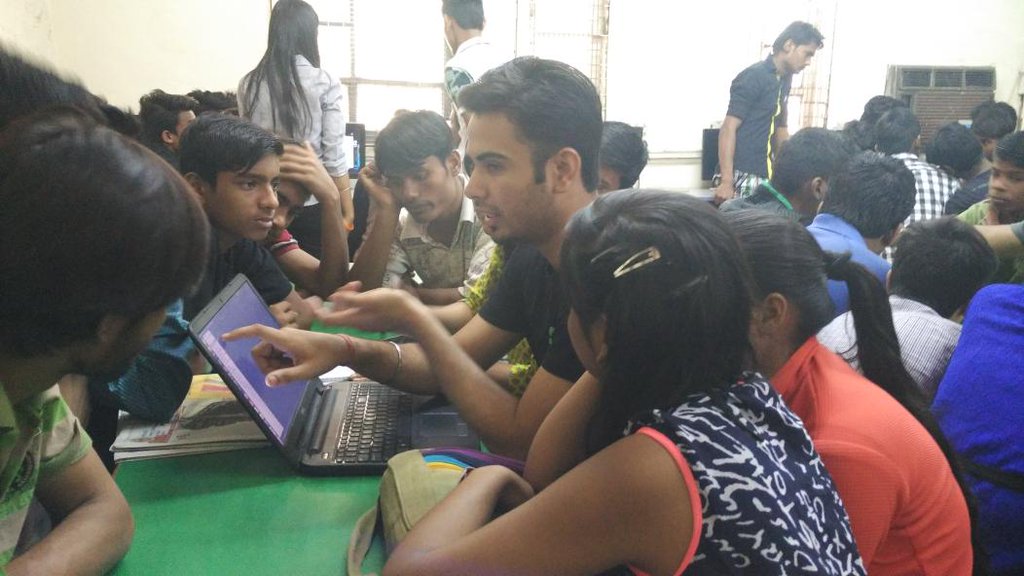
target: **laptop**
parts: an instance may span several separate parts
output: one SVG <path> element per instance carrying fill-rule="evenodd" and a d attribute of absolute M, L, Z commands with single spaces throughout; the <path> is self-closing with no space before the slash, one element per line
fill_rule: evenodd
<path fill-rule="evenodd" d="M 438 397 L 425 397 L 401 392 L 373 381 L 358 379 L 325 382 L 318 378 L 268 387 L 264 376 L 250 353 L 259 340 L 255 337 L 225 343 L 220 336 L 231 330 L 253 324 L 279 326 L 267 306 L 246 277 L 240 273 L 190 322 L 190 334 L 198 347 L 266 435 L 300 473 L 314 475 L 357 475 L 382 473 L 389 457 L 407 449 L 447 446 L 479 448 L 479 438 L 457 414 L 453 407 Z"/>

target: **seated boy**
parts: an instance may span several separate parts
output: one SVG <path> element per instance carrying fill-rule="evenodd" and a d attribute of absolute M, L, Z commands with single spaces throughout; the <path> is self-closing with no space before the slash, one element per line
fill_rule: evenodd
<path fill-rule="evenodd" d="M 278 201 L 276 189 L 280 179 L 280 160 L 284 146 L 275 136 L 254 124 L 236 117 L 208 115 L 198 118 L 186 130 L 181 143 L 181 171 L 197 196 L 212 226 L 211 247 L 204 278 L 197 291 L 185 300 L 185 319 L 192 319 L 238 273 L 245 274 L 281 323 L 308 327 L 313 319 L 311 309 L 295 291 L 270 254 L 262 245 L 272 228 Z"/>
<path fill-rule="evenodd" d="M 310 144 L 285 143 L 280 162 L 281 179 L 277 187 L 278 207 L 274 215 L 272 228 L 265 243 L 282 271 L 300 289 L 325 298 L 346 282 L 349 264 L 347 234 L 342 216 L 340 193 Z M 287 229 L 303 209 L 310 196 L 316 197 L 321 207 L 321 260 L 302 249 Z"/>
<path fill-rule="evenodd" d="M 361 178 L 374 202 L 373 222 L 350 272 L 350 279 L 361 281 L 364 289 L 380 287 L 405 288 L 413 292 L 426 304 L 445 305 L 461 300 L 466 290 L 485 270 L 494 244 L 484 231 L 474 209 L 473 202 L 464 196 L 465 181 L 460 172 L 460 160 L 448 125 L 440 115 L 427 111 L 400 113 L 380 132 L 375 143 L 375 165 L 365 168 Z M 403 209 L 408 213 L 404 218 L 399 216 Z"/>
<path fill-rule="evenodd" d="M 1012 224 L 1024 220 L 1024 132 L 1015 132 L 1000 139 L 995 148 L 987 199 L 977 203 L 962 213 L 958 217 L 969 224 L 987 226 Z M 1000 260 L 1000 267 L 992 281 L 1002 283 L 1024 283 L 1024 258 L 1006 258 Z"/>
<path fill-rule="evenodd" d="M 0 518 L 0 571 L 9 574 L 105 574 L 125 553 L 133 536 L 133 518 L 123 496 L 90 447 L 90 439 L 62 399 L 53 383 L 70 372 L 92 376 L 118 375 L 147 344 L 165 317 L 165 309 L 200 280 L 208 243 L 208 226 L 200 207 L 174 170 L 140 145 L 95 124 L 76 111 L 61 109 L 17 121 L 0 134 L 0 263 L 0 284 L 4 305 L 0 309 Z M 27 550 L 13 558 L 32 497 L 49 512 L 56 528 Z"/>
<path fill-rule="evenodd" d="M 620 122 L 606 120 L 603 125 L 600 154 L 599 181 L 598 193 L 603 194 L 611 191 L 630 188 L 636 184 L 642 171 L 646 167 L 649 157 L 647 145 L 642 136 L 643 129 Z"/>

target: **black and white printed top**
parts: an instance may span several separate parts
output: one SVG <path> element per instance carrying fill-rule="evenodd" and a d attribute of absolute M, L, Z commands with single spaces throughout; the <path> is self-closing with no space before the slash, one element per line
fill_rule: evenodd
<path fill-rule="evenodd" d="M 684 403 L 670 412 L 656 410 L 630 423 L 625 432 L 643 434 L 660 443 L 675 459 L 689 488 L 696 530 L 677 573 L 702 574 L 746 573 L 762 575 L 779 574 L 857 575 L 866 573 L 855 543 L 848 516 L 828 474 L 800 419 L 791 411 L 762 375 L 747 372 L 735 385 L 690 396 Z"/>

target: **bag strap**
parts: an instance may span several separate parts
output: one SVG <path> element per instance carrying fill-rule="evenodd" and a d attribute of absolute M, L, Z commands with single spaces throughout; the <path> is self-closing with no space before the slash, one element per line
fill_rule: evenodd
<path fill-rule="evenodd" d="M 350 538 L 347 554 L 347 572 L 349 576 L 376 576 L 372 574 L 363 574 L 362 565 L 370 549 L 374 534 L 378 515 L 378 506 L 375 505 L 360 517 L 353 528 Z"/>
<path fill-rule="evenodd" d="M 978 478 L 1004 488 L 1019 492 L 1024 492 L 1024 475 L 1014 472 L 1010 472 L 979 464 L 970 460 L 964 460 L 963 464 L 966 472 Z"/>

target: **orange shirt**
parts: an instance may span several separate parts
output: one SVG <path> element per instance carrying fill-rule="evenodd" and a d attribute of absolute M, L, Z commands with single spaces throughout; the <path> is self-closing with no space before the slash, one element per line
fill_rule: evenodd
<path fill-rule="evenodd" d="M 924 427 L 891 396 L 851 368 L 848 364 L 812 337 L 792 355 L 771 381 L 788 405 L 803 421 L 835 484 L 849 515 L 857 545 L 870 575 L 892 575 L 917 574 L 951 576 L 971 574 L 973 560 L 967 507 L 955 479 L 941 451 Z"/>

